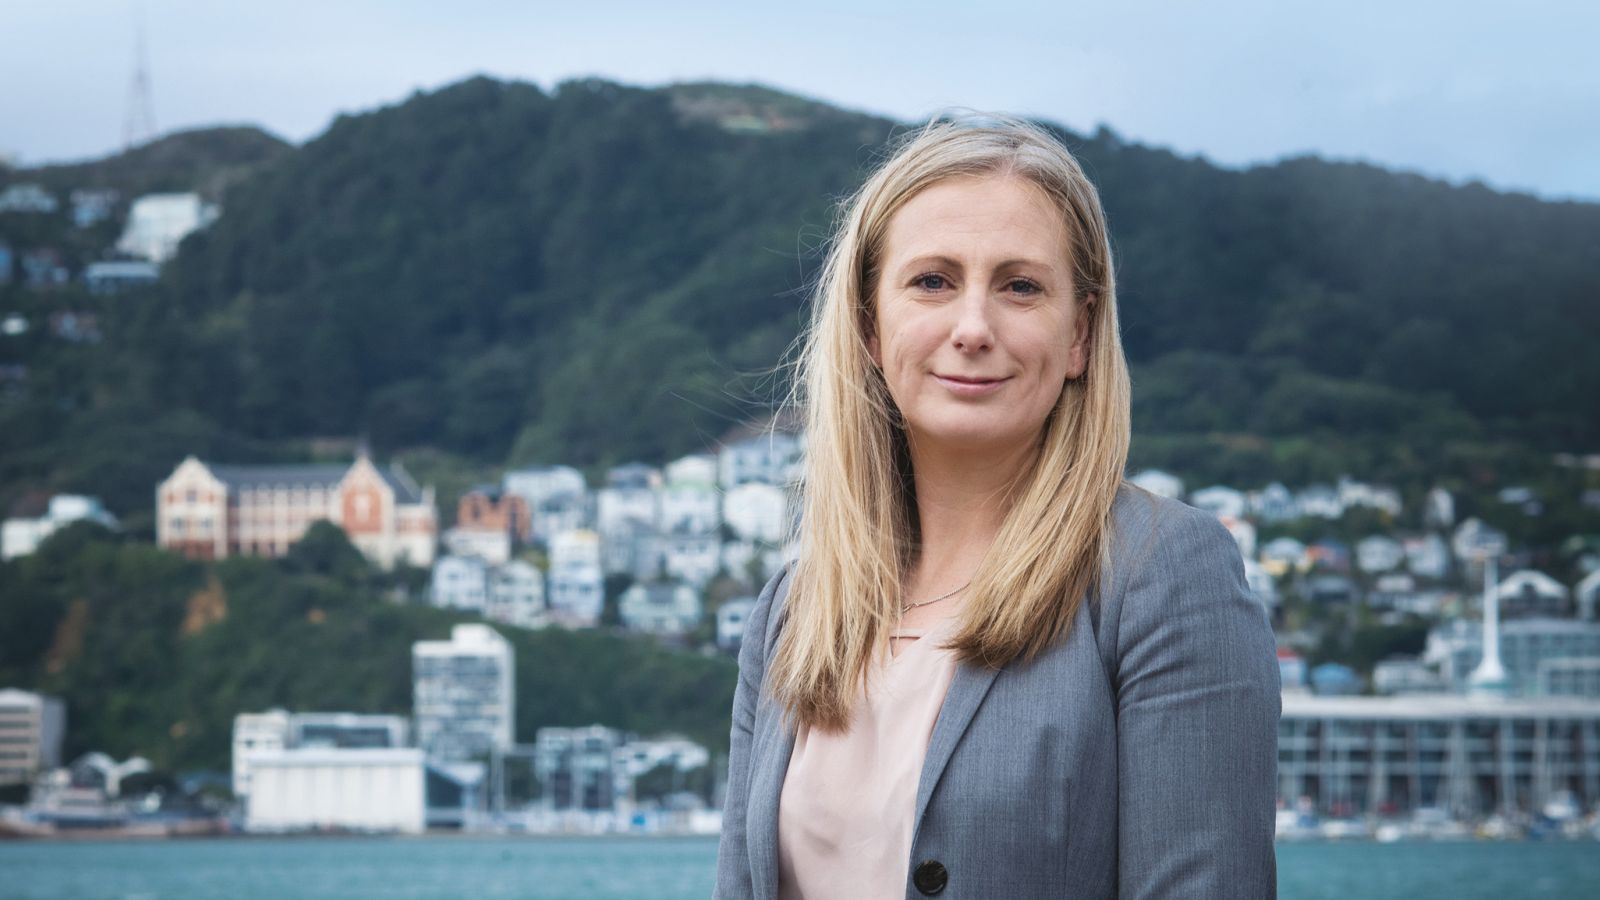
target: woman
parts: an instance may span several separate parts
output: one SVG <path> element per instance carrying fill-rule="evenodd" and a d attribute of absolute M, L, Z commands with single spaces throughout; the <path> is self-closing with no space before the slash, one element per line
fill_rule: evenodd
<path fill-rule="evenodd" d="M 1279 684 L 1271 626 L 1246 587 L 1239 552 L 1214 517 L 1123 482 L 1129 436 L 1129 379 L 1119 340 L 1109 240 L 1097 194 L 1069 152 L 1047 132 L 1019 120 L 992 117 L 982 122 L 936 121 L 909 137 L 848 202 L 824 269 L 801 362 L 807 450 L 798 560 L 767 584 L 749 618 L 740 655 L 716 893 L 717 898 L 1056 897 L 1274 897 L 1273 833 Z"/>

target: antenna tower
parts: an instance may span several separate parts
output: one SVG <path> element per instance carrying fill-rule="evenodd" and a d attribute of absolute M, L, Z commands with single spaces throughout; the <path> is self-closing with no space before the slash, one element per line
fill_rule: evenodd
<path fill-rule="evenodd" d="M 124 127 L 124 149 L 127 150 L 152 139 L 157 134 L 149 80 L 142 15 L 136 19 L 136 39 L 134 69 L 130 86 L 127 111 Z"/>

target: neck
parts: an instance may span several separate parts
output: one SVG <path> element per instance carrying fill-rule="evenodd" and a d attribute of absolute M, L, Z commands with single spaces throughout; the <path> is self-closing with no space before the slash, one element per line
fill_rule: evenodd
<path fill-rule="evenodd" d="M 920 530 L 919 549 L 906 585 L 908 597 L 919 599 L 940 594 L 964 583 L 973 576 L 1003 523 L 1010 506 L 1009 492 L 1034 457 L 1035 449 L 1028 446 L 982 452 L 941 450 L 913 440 L 910 446 Z"/>

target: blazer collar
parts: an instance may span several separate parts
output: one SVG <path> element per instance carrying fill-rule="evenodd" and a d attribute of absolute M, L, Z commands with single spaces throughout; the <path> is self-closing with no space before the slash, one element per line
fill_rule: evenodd
<path fill-rule="evenodd" d="M 758 767 L 760 783 L 751 785 L 752 797 L 760 800 L 751 807 L 768 811 L 770 815 L 761 829 L 750 828 L 747 837 L 754 889 L 762 900 L 774 900 L 778 892 L 778 805 L 795 739 L 794 730 L 782 726 L 780 712 L 775 709 L 753 741 L 751 760 L 766 760 L 768 764 Z M 962 736 L 1000 671 L 961 663 L 956 667 L 933 731 L 920 773 L 915 807 L 912 843 L 914 848 L 931 795 Z"/>

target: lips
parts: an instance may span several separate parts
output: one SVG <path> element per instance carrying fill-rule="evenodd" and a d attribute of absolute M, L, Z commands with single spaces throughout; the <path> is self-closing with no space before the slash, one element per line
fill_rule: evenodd
<path fill-rule="evenodd" d="M 994 393 L 1010 379 L 1010 377 L 990 377 L 963 375 L 943 375 L 935 373 L 933 376 L 940 385 L 953 396 L 974 399 L 984 397 Z"/>

